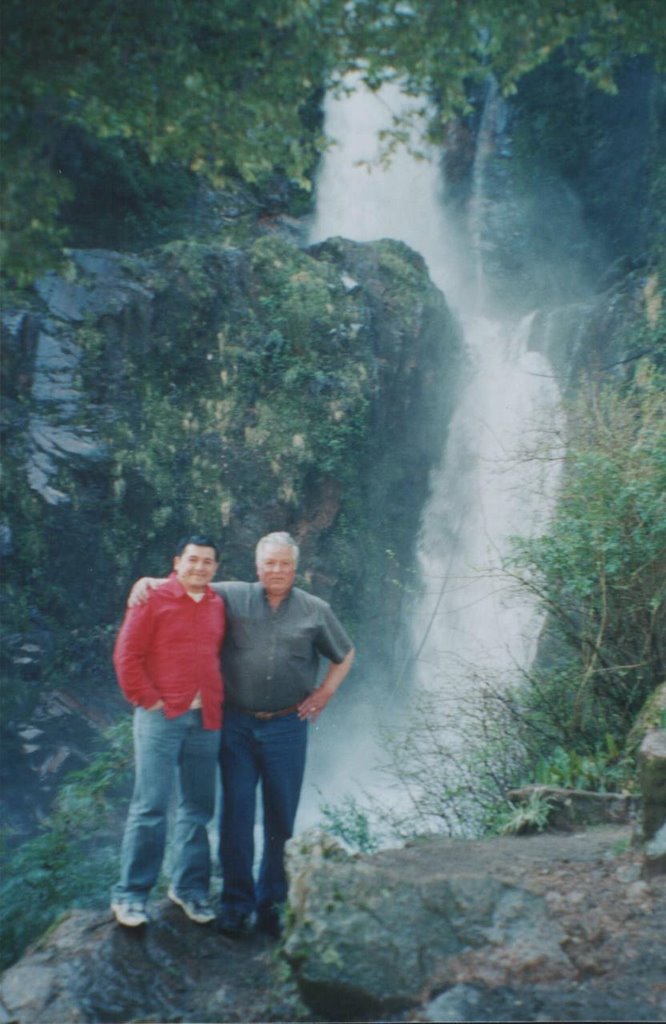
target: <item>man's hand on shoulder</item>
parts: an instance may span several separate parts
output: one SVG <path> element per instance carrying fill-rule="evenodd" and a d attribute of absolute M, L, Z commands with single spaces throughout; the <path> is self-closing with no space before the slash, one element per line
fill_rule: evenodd
<path fill-rule="evenodd" d="M 166 582 L 166 579 L 160 578 L 143 577 L 134 583 L 132 587 L 127 601 L 128 607 L 134 607 L 146 603 L 149 599 L 151 590 L 157 588 Z"/>

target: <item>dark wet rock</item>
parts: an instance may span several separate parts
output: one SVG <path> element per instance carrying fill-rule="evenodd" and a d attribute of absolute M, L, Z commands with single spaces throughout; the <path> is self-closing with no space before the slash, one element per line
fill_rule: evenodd
<path fill-rule="evenodd" d="M 271 942 L 257 937 L 239 945 L 218 934 L 213 927 L 191 924 L 176 907 L 164 901 L 153 905 L 151 923 L 145 928 L 125 929 L 115 924 L 110 913 L 72 911 L 42 943 L 38 943 L 18 964 L 5 971 L 0 982 L 0 1014 L 4 1011 L 5 1019 L 28 1024 L 77 1024 L 81 1022 L 174 1021 L 211 1021 L 284 1020 L 303 1010 L 293 986 L 281 985 Z"/>

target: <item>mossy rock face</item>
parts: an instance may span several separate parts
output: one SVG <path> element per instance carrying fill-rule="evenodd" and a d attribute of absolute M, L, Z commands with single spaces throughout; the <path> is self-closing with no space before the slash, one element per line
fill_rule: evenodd
<path fill-rule="evenodd" d="M 666 729 L 666 681 L 654 690 L 639 713 L 627 739 L 627 749 L 634 753 L 638 751 L 647 733 L 654 729 Z"/>
<path fill-rule="evenodd" d="M 400 243 L 359 244 L 336 239 L 307 251 L 277 236 L 265 236 L 240 249 L 194 242 L 172 243 L 141 257 L 100 251 L 74 251 L 64 276 L 49 275 L 38 284 L 38 297 L 5 317 L 6 387 L 12 401 L 5 412 L 6 455 L 3 532 L 11 635 L 27 635 L 36 625 L 68 640 L 59 672 L 81 663 L 73 638 L 84 647 L 92 630 L 116 627 L 129 583 L 138 575 L 167 573 L 174 543 L 185 531 L 204 530 L 219 538 L 222 550 L 221 578 L 253 578 L 255 541 L 268 530 L 288 529 L 301 541 L 303 574 L 299 582 L 333 602 L 357 640 L 366 609 L 371 606 L 387 633 L 399 612 L 400 586 L 411 564 L 412 548 L 430 469 L 442 452 L 460 357 L 460 339 L 442 296 L 431 284 L 423 261 Z"/>
<path fill-rule="evenodd" d="M 641 745 L 639 756 L 639 774 L 642 802 L 642 834 L 646 841 L 654 840 L 658 833 L 662 833 L 663 844 L 663 831 L 666 826 L 666 729 L 654 729 L 647 733 Z"/>

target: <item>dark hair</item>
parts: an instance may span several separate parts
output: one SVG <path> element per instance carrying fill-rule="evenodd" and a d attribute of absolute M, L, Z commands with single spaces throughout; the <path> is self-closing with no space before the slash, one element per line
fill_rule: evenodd
<path fill-rule="evenodd" d="M 181 538 L 176 545 L 175 555 L 180 556 L 188 544 L 212 548 L 214 550 L 216 561 L 219 561 L 219 550 L 217 544 L 208 536 L 201 534 L 193 534 Z"/>

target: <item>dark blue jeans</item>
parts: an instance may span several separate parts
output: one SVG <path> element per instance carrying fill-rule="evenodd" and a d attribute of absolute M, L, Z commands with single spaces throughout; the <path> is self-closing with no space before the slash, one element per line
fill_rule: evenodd
<path fill-rule="evenodd" d="M 264 721 L 229 708 L 225 712 L 220 753 L 223 798 L 220 838 L 220 859 L 223 877 L 222 905 L 248 914 L 284 901 L 287 894 L 287 882 L 284 867 L 284 846 L 292 834 L 304 775 L 307 740 L 307 723 L 299 719 L 296 713 Z M 260 783 L 263 807 L 263 853 L 256 889 L 253 878 L 255 817 L 257 788 Z"/>

